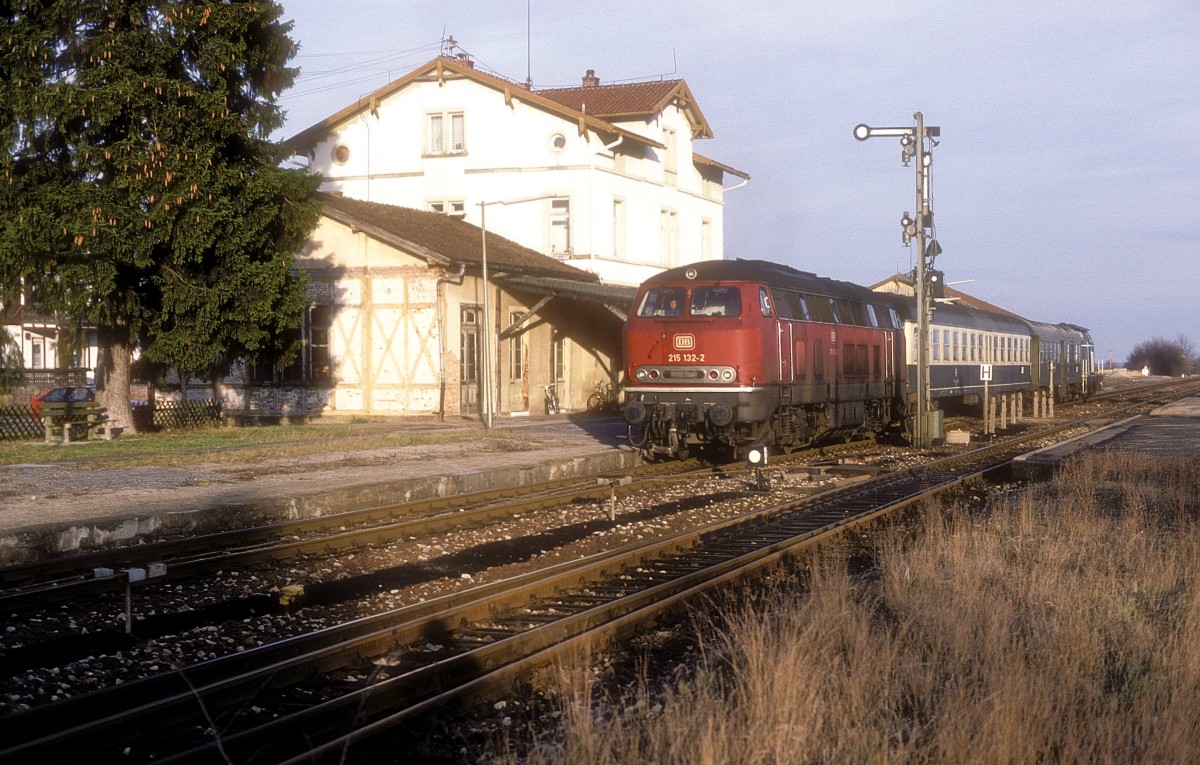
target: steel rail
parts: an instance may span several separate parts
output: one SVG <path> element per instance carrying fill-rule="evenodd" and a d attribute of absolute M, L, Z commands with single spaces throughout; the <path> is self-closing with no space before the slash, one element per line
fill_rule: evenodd
<path fill-rule="evenodd" d="M 576 499 L 622 495 L 644 488 L 647 482 L 720 472 L 720 467 L 701 467 L 697 460 L 682 463 L 645 465 L 595 475 L 424 500 L 353 511 L 315 518 L 212 533 L 198 536 L 0 568 L 0 581 L 11 585 L 0 590 L 0 609 L 16 610 L 31 605 L 123 589 L 126 584 L 121 569 L 165 563 L 166 580 L 183 578 L 233 565 L 245 565 L 315 554 L 327 554 L 382 544 L 403 536 L 435 534 L 458 528 L 477 526 L 525 513 L 566 505 Z M 625 477 L 634 479 L 633 483 L 621 483 Z M 108 575 L 96 575 L 95 571 L 108 571 Z"/>
<path fill-rule="evenodd" d="M 803 498 L 648 544 L 637 544 L 384 615 L 361 620 L 359 636 L 347 639 L 341 627 L 322 631 L 327 647 L 315 651 L 301 639 L 288 641 L 295 652 L 290 658 L 281 643 L 186 669 L 187 681 L 170 673 L 83 698 L 104 699 L 104 706 L 123 710 L 102 719 L 85 719 L 95 708 L 81 702 L 72 710 L 68 700 L 3 719 L 1 740 L 23 742 L 0 753 L 51 759 L 70 740 L 130 741 L 144 731 L 127 727 L 136 723 L 173 727 L 199 714 L 199 702 L 212 709 L 249 700 L 262 687 L 285 685 L 305 676 L 315 664 L 327 669 L 364 656 L 378 656 L 429 635 L 432 624 L 440 634 L 454 625 L 473 624 L 478 632 L 495 637 L 494 610 L 508 603 L 510 608 L 533 599 L 560 600 L 561 610 L 574 614 L 527 630 L 538 638 L 519 638 L 520 632 L 419 670 L 326 703 L 265 727 L 224 737 L 220 747 L 228 753 L 243 745 L 257 747 L 280 726 L 302 724 L 309 735 L 321 727 L 316 718 L 331 711 L 353 709 L 356 717 L 373 714 L 393 719 L 387 712 L 402 687 L 444 687 L 443 682 L 430 686 L 430 676 L 453 677 L 465 667 L 520 667 L 559 642 L 577 639 L 651 605 L 631 598 L 635 578 L 642 578 L 643 592 L 664 593 L 693 581 L 701 572 L 678 574 L 696 563 L 677 564 L 688 550 L 699 559 L 722 556 L 745 563 L 744 556 L 775 553 L 805 539 L 860 524 L 994 467 L 1023 450 L 1009 441 L 946 458 L 897 476 L 886 476 L 838 491 L 827 499 Z M 618 604 L 578 611 L 555 593 L 575 591 L 565 597 Z M 441 695 L 466 692 L 491 682 L 480 676 L 458 680 L 458 691 L 443 690 Z M 708 579 L 718 580 L 738 567 L 727 560 L 718 566 L 734 565 L 734 569 L 708 567 Z M 764 518 L 772 519 L 783 539 L 769 539 Z M 650 560 L 665 566 L 661 571 L 636 572 Z M 173 683 L 187 688 L 164 698 L 161 689 Z M 416 699 L 410 715 L 435 702 Z M 635 573 L 613 578 L 610 573 L 616 566 Z M 185 757 L 203 757 L 212 752 L 203 746 Z M 1043 431 L 1020 440 L 1026 441 L 1048 437 Z M 732 528 L 749 529 L 731 541 Z M 1059 426 L 1059 432 L 1080 425 L 1074 422 Z M 471 628 L 458 630 L 468 643 Z M 965 465 L 945 474 L 951 462 Z M 380 699 L 387 699 L 383 710 L 375 709 Z M 757 549 L 739 551 L 748 542 Z M 908 488 L 897 485 L 898 480 L 912 483 Z M 669 567 L 660 561 L 674 559 Z"/>

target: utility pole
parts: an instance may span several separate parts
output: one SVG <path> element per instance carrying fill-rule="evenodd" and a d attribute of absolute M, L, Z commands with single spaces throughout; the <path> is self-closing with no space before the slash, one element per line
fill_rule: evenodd
<path fill-rule="evenodd" d="M 917 311 L 917 410 L 913 431 L 913 444 L 919 448 L 931 447 L 933 439 L 942 437 L 940 420 L 935 421 L 930 392 L 930 325 L 935 290 L 940 294 L 943 287 L 942 275 L 932 267 L 941 249 L 932 234 L 933 224 L 929 186 L 932 157 L 931 149 L 938 144 L 934 139 L 940 136 L 940 126 L 925 126 L 921 112 L 914 114 L 915 127 L 871 127 L 865 124 L 858 124 L 853 131 L 856 139 L 862 141 L 875 137 L 899 137 L 902 145 L 902 163 L 906 167 L 916 155 L 916 221 L 912 220 L 906 211 L 901 218 L 903 242 L 907 247 L 916 236 L 918 249 L 914 279 Z"/>

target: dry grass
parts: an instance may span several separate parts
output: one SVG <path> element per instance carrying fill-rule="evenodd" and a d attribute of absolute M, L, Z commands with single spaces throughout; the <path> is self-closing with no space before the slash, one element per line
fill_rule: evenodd
<path fill-rule="evenodd" d="M 989 763 L 1179 763 L 1200 761 L 1200 596 L 1194 573 L 1200 570 L 1200 463 L 1102 455 L 1073 466 L 1056 481 L 994 502 L 982 513 L 958 507 L 930 507 L 916 531 L 893 530 L 877 545 L 875 576 L 848 577 L 845 560 L 827 559 L 815 567 L 804 586 L 777 586 L 758 602 L 731 608 L 718 631 L 701 630 L 700 659 L 688 679 L 659 689 L 644 681 L 616 703 L 596 699 L 587 672 L 568 672 L 559 691 L 563 724 L 556 736 L 494 747 L 496 761 L 536 763 Z"/>
<path fill-rule="evenodd" d="M 71 444 L 69 448 L 37 441 L 13 442 L 0 440 L 0 465 L 35 463 L 93 461 L 95 467 L 111 468 L 114 462 L 132 467 L 139 466 L 179 467 L 196 464 L 198 454 L 208 463 L 254 464 L 276 459 L 293 459 L 337 452 L 361 452 L 392 449 L 408 446 L 464 442 L 490 437 L 496 441 L 493 450 L 518 450 L 522 442 L 507 431 L 470 427 L 439 430 L 433 425 L 426 431 L 420 426 L 398 426 L 370 423 L 353 423 L 332 425 L 291 425 L 215 428 L 120 436 L 111 441 L 93 440 Z"/>

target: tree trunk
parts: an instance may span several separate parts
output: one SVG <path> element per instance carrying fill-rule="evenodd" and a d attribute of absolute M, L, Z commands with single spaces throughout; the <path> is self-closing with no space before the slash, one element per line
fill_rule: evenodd
<path fill-rule="evenodd" d="M 107 414 L 115 428 L 121 428 L 123 433 L 138 433 L 130 402 L 131 370 L 133 346 L 125 337 L 121 329 L 100 328 L 99 333 L 100 353 L 101 363 L 96 372 L 98 395 L 107 410 Z"/>

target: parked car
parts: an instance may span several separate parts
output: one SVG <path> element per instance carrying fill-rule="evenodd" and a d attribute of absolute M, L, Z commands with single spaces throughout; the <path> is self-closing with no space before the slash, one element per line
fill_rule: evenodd
<path fill-rule="evenodd" d="M 90 402 L 95 401 L 95 387 L 88 385 L 82 386 L 57 386 L 38 395 L 31 401 L 31 409 L 35 415 L 39 415 L 43 404 L 68 402 L 73 403 Z"/>

